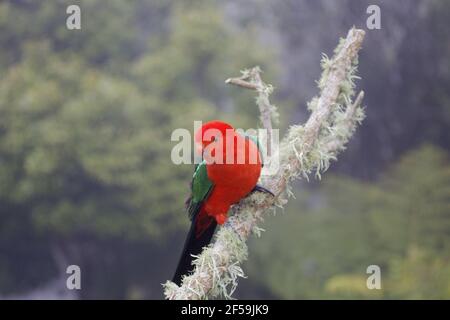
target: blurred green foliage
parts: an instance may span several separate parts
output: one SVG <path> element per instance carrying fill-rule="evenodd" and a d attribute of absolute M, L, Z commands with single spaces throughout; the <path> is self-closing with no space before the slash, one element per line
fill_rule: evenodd
<path fill-rule="evenodd" d="M 68 31 L 65 26 L 65 2 L 43 1 L 22 1 L 0 3 L 2 53 L 0 60 L 2 75 L 0 82 L 0 215 L 1 222 L 0 292 L 20 291 L 24 288 L 16 283 L 25 276 L 24 285 L 44 282 L 54 269 L 27 256 L 28 251 L 44 251 L 48 262 L 54 245 L 64 252 L 88 238 L 94 247 L 97 239 L 104 241 L 143 241 L 153 245 L 164 242 L 188 223 L 183 204 L 192 170 L 189 166 L 174 166 L 170 159 L 172 131 L 177 128 L 193 129 L 193 121 L 220 118 L 229 120 L 237 126 L 256 125 L 256 111 L 251 97 L 225 87 L 224 80 L 246 66 L 265 63 L 272 54 L 268 51 L 257 50 L 249 34 L 237 32 L 228 28 L 216 5 L 208 1 L 183 2 L 171 5 L 165 2 L 82 1 L 82 31 Z M 165 12 L 167 23 L 166 30 L 151 29 L 155 21 L 146 21 L 142 15 L 153 10 Z M 18 262 L 10 258 L 17 248 L 23 251 L 17 253 L 28 267 L 26 271 L 14 269 Z M 26 279 L 34 267 L 42 279 Z M 247 106 L 234 113 L 235 100 Z M 81 254 L 81 263 L 86 265 L 86 258 Z M 26 232 L 33 240 L 21 237 Z M 143 33 L 144 29 L 152 30 L 152 34 Z"/>
<path fill-rule="evenodd" d="M 427 145 L 407 154 L 383 174 L 377 183 L 367 183 L 340 176 L 327 175 L 313 190 L 301 189 L 285 215 L 280 214 L 270 223 L 271 227 L 262 238 L 253 241 L 249 262 L 250 276 L 268 284 L 278 296 L 285 298 L 387 298 L 438 299 L 449 298 L 450 288 L 450 155 L 442 149 Z M 377 265 L 381 267 L 382 290 L 368 290 L 366 286 L 366 268 L 370 265 Z M 287 248 L 275 258 L 270 258 L 279 247 Z"/>

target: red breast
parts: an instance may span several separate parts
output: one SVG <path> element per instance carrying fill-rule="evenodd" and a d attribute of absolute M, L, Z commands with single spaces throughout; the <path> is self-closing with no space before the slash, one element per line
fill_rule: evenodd
<path fill-rule="evenodd" d="M 209 179 L 214 183 L 214 189 L 205 204 L 205 210 L 211 215 L 215 216 L 218 223 L 224 222 L 226 218 L 226 214 L 230 206 L 238 202 L 252 191 L 257 183 L 260 176 L 262 166 L 258 149 L 256 145 L 252 140 L 235 133 L 233 148 L 224 147 L 223 163 L 213 163 L 207 165 L 207 171 Z M 228 160 L 233 159 L 232 163 L 226 163 L 228 154 Z M 233 152 L 233 157 L 230 157 L 229 151 Z"/>

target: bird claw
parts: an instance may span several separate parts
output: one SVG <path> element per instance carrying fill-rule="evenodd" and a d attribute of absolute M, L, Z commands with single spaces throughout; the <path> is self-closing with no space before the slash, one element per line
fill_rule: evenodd
<path fill-rule="evenodd" d="M 273 196 L 274 197 L 275 197 L 274 193 L 269 190 L 265 188 L 260 185 L 257 184 L 252 191 L 253 192 L 259 191 L 260 192 L 267 193 Z"/>

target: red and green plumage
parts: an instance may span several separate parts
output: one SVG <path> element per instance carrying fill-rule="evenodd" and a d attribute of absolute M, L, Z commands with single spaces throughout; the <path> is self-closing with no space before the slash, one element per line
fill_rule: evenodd
<path fill-rule="evenodd" d="M 212 121 L 203 125 L 195 135 L 195 142 L 198 150 L 206 159 L 196 166 L 191 185 L 192 193 L 187 202 L 187 209 L 192 223 L 174 279 L 174 283 L 180 284 L 182 276 L 191 271 L 192 255 L 198 255 L 201 251 L 211 240 L 217 224 L 225 223 L 230 206 L 238 202 L 252 191 L 256 186 L 261 173 L 262 162 L 258 144 L 254 138 L 239 134 L 229 124 L 219 121 Z M 202 154 L 210 150 L 212 157 Z M 225 141 L 234 142 L 230 144 Z"/>

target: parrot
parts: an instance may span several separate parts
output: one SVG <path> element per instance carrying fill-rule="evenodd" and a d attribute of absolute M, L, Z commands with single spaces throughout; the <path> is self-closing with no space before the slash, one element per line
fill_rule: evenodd
<path fill-rule="evenodd" d="M 226 223 L 228 211 L 232 205 L 237 203 L 251 193 L 255 191 L 266 192 L 273 196 L 272 192 L 257 184 L 260 177 L 263 165 L 261 147 L 256 137 L 238 133 L 230 124 L 217 120 L 213 120 L 202 125 L 194 135 L 195 152 L 203 158 L 199 164 L 195 165 L 193 177 L 191 183 L 191 194 L 186 201 L 186 208 L 192 223 L 186 239 L 179 262 L 172 281 L 177 285 L 181 285 L 183 276 L 188 275 L 193 269 L 192 263 L 193 257 L 201 253 L 202 249 L 210 243 L 217 226 Z M 226 143 L 227 139 L 235 143 Z"/>

